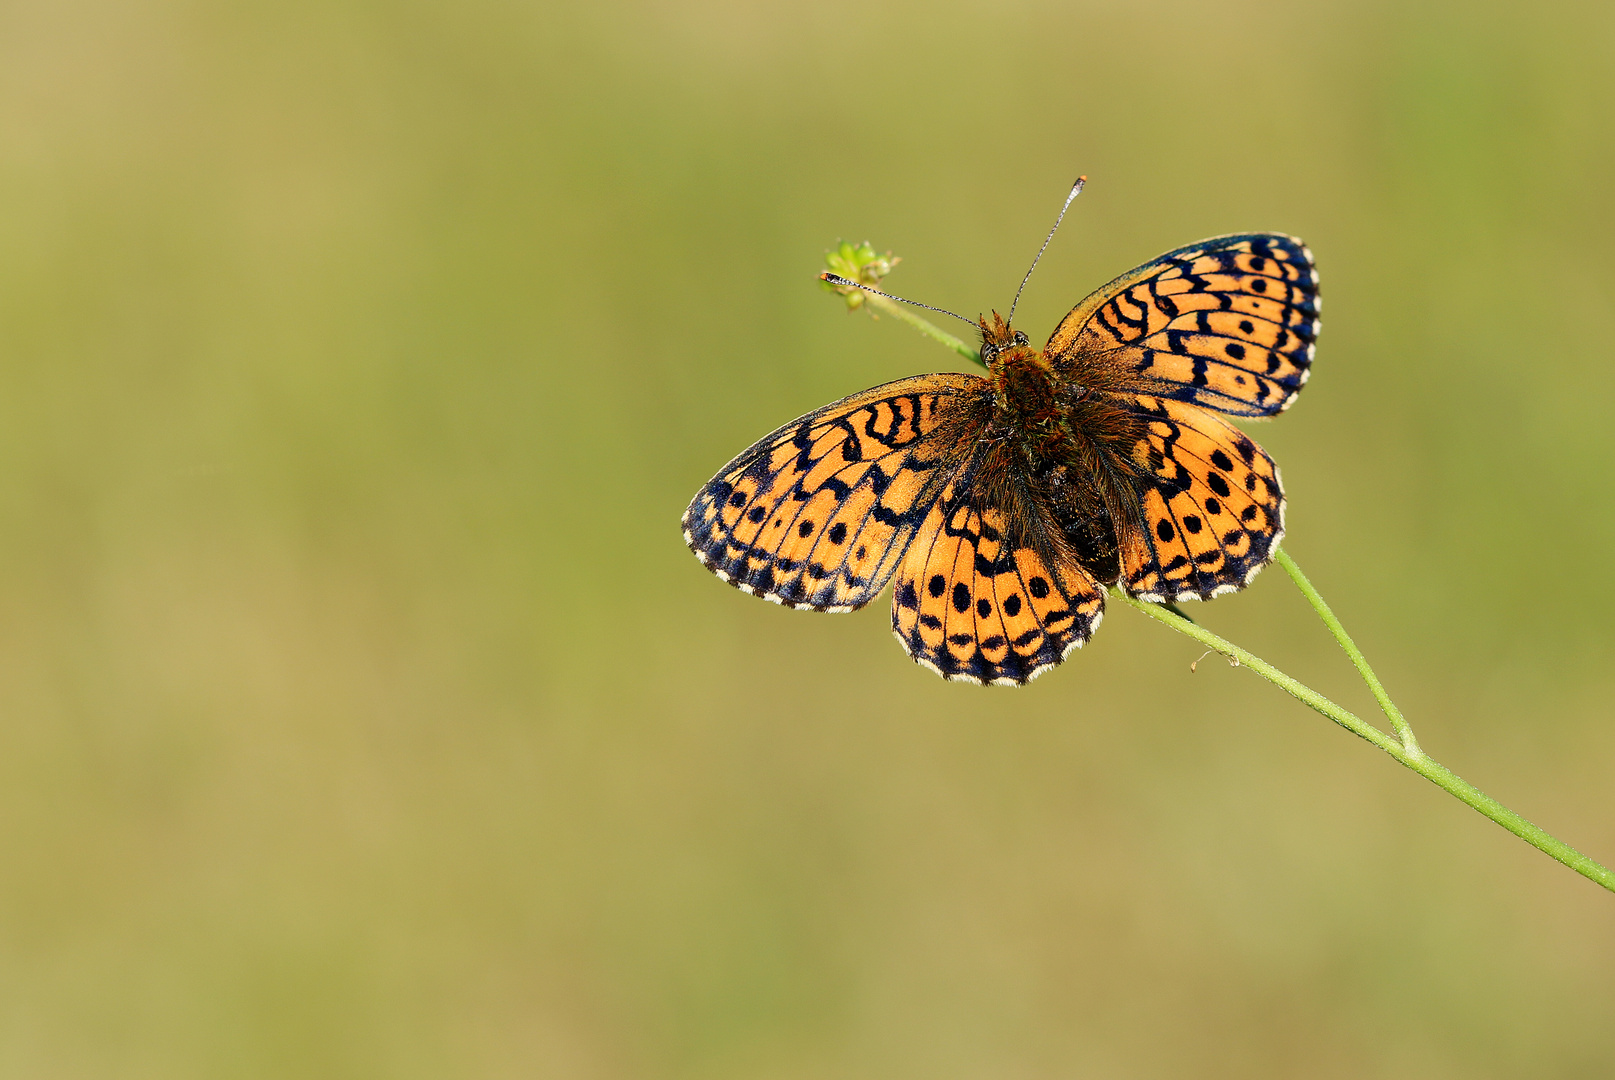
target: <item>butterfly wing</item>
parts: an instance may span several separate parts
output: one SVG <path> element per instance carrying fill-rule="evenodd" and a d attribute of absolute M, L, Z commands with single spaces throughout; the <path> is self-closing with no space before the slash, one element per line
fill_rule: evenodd
<path fill-rule="evenodd" d="M 1284 503 L 1277 466 L 1255 442 L 1227 422 L 1201 408 L 1173 400 L 1139 396 L 1136 406 L 1148 420 L 1147 434 L 1134 453 L 1150 478 L 1140 489 L 1143 528 L 1121 537 L 1121 585 L 1132 595 L 1150 602 L 1208 598 L 1244 587 L 1271 558 L 1283 535 Z"/>
<path fill-rule="evenodd" d="M 966 451 L 959 434 L 970 430 L 970 409 L 986 391 L 986 380 L 970 375 L 946 373 L 905 378 L 843 399 L 782 426 L 735 458 L 697 494 L 682 518 L 685 538 L 697 558 L 720 578 L 742 590 L 791 607 L 840 612 L 855 610 L 878 595 Z"/>
<path fill-rule="evenodd" d="M 1011 544 L 1006 514 L 994 507 L 978 508 L 968 469 L 951 479 L 929 513 L 898 571 L 894 586 L 893 631 L 914 660 L 951 680 L 1020 685 L 1056 664 L 1090 637 L 1102 620 L 1104 597 L 1100 586 L 1074 562 L 1046 560 L 1030 547 Z"/>
<path fill-rule="evenodd" d="M 1097 289 L 1062 320 L 1048 343 L 1047 352 L 1061 358 L 1120 350 L 1152 391 L 1236 416 L 1270 416 L 1288 407 L 1307 379 L 1319 326 L 1318 278 L 1310 251 L 1297 239 L 1280 234 L 1254 233 L 1217 237 L 1171 251 Z"/>

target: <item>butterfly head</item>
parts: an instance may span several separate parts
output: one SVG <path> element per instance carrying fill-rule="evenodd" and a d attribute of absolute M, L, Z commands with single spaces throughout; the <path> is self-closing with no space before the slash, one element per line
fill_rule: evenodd
<path fill-rule="evenodd" d="M 1023 350 L 1030 351 L 1029 338 L 1022 332 L 1014 329 L 994 310 L 989 321 L 984 315 L 979 321 L 982 342 L 981 349 L 982 360 L 991 368 L 1002 358 L 1007 359 L 1009 353 Z"/>

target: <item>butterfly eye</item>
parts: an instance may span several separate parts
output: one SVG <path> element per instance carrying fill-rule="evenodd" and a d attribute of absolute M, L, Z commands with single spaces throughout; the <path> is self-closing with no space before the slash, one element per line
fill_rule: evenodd
<path fill-rule="evenodd" d="M 981 351 L 982 359 L 984 363 L 990 363 L 997 357 L 999 350 L 997 346 L 991 343 L 983 343 Z"/>
<path fill-rule="evenodd" d="M 1013 333 L 1013 341 L 1015 345 L 1021 346 L 1025 346 L 1029 345 L 1029 339 L 1025 333 L 1018 330 Z"/>

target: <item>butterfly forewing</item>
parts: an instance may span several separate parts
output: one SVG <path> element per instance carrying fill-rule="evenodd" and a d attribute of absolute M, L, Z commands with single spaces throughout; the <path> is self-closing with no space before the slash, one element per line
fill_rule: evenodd
<path fill-rule="evenodd" d="M 951 372 L 903 379 L 843 399 L 781 427 L 737 457 L 698 493 L 683 517 L 686 541 L 700 560 L 719 577 L 744 590 L 791 607 L 848 612 L 874 599 L 889 578 L 964 453 L 958 439 L 944 436 L 961 403 L 982 393 L 985 379 Z"/>
<path fill-rule="evenodd" d="M 1270 560 L 1282 537 L 1284 504 L 1277 467 L 1254 441 L 1217 416 L 1174 400 L 1138 397 L 1138 407 L 1148 418 L 1148 435 L 1135 452 L 1141 462 L 1145 460 L 1152 481 L 1140 490 L 1144 529 L 1122 539 L 1122 586 L 1131 594 L 1150 601 L 1204 599 L 1242 587 Z"/>
<path fill-rule="evenodd" d="M 968 474 L 949 486 L 931 510 L 902 563 L 894 583 L 893 632 L 915 660 L 947 678 L 980 683 L 1023 684 L 1061 660 L 1090 637 L 1102 618 L 1103 594 L 1096 582 L 1073 562 L 1047 561 L 1030 547 L 1016 545 L 1009 540 L 1010 524 L 1000 509 L 976 507 Z"/>
<path fill-rule="evenodd" d="M 1048 353 L 1063 357 L 1120 351 L 1144 384 L 1184 401 L 1238 416 L 1270 416 L 1288 407 L 1307 378 L 1319 327 L 1318 279 L 1310 251 L 1298 240 L 1278 233 L 1221 236 L 1172 251 L 1112 281 L 1079 304 L 1058 326 L 1048 345 Z"/>

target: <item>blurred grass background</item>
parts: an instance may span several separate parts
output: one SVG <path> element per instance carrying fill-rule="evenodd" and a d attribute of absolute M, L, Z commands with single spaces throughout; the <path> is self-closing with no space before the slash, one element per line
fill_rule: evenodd
<path fill-rule="evenodd" d="M 683 549 L 676 522 L 689 496 L 731 455 L 777 424 L 857 388 L 958 363 L 894 322 L 845 316 L 811 279 L 838 237 L 902 254 L 893 290 L 970 314 L 1006 303 L 1075 174 L 1092 177 L 1020 307 L 1035 341 L 1090 287 L 1162 250 L 1217 232 L 1269 228 L 1304 235 L 1319 256 L 1327 302 L 1316 375 L 1296 409 L 1256 433 L 1285 469 L 1292 551 L 1343 617 L 1436 757 L 1595 858 L 1615 860 L 1612 772 L 1615 324 L 1615 8 L 1594 2 L 1074 3 L 771 5 L 718 0 L 603 0 L 599 4 L 12 0 L 0 14 L 0 1075 L 30 1077 L 1604 1077 L 1615 1046 L 1615 910 L 1611 898 L 1245 672 L 1194 660 L 1200 649 L 1118 606 L 1090 647 L 1025 691 L 949 686 L 911 664 L 888 635 L 886 606 L 835 619 L 783 611 L 719 586 Z M 1281 572 L 1199 613 L 1207 624 L 1362 711 L 1372 702 Z"/>

